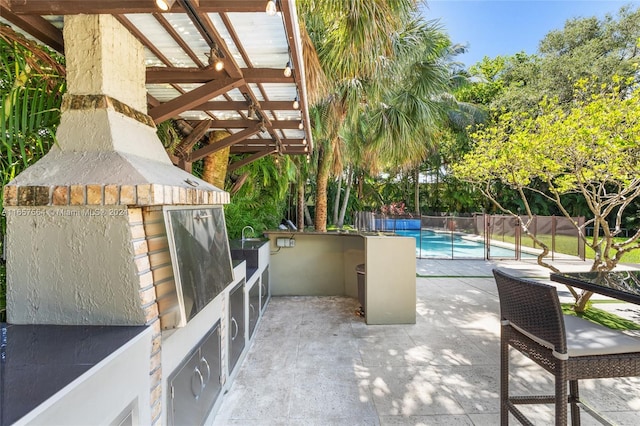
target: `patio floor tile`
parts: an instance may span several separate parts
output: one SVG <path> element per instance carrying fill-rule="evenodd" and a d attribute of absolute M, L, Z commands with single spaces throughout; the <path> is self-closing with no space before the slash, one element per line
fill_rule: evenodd
<path fill-rule="evenodd" d="M 499 302 L 491 270 L 496 265 L 509 268 L 513 274 L 548 279 L 549 271 L 525 262 L 447 261 L 417 260 L 417 274 L 428 276 L 417 278 L 417 324 L 368 326 L 355 313 L 358 300 L 344 297 L 273 297 L 259 324 L 256 337 L 232 386 L 224 397 L 213 425 L 307 426 L 410 425 L 494 425 L 499 423 Z M 636 425 L 640 408 L 640 377 L 581 382 L 581 394 L 590 404 L 621 425 Z M 553 388 L 550 376 L 526 358 L 512 351 L 511 364 L 519 366 L 511 381 L 512 390 L 525 393 L 551 392 Z M 545 425 L 553 421 L 552 407 L 526 407 L 536 424 Z M 620 305 L 616 309 L 640 318 L 640 308 L 630 305 Z M 563 270 L 586 268 L 584 263 L 563 265 Z M 584 425 L 597 424 L 586 414 L 581 417 Z"/>

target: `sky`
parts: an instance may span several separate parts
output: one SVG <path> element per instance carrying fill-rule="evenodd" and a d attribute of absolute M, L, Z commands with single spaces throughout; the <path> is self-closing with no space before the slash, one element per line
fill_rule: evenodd
<path fill-rule="evenodd" d="M 634 7 L 640 7 L 640 0 L 619 1 L 615 0 L 427 0 L 422 12 L 427 20 L 438 20 L 444 31 L 448 33 L 452 43 L 468 44 L 468 52 L 455 58 L 469 67 L 487 56 L 491 58 L 500 55 L 510 55 L 523 51 L 529 54 L 536 53 L 538 44 L 549 31 L 563 29 L 566 19 L 596 16 L 601 19 L 608 13 L 615 17 L 623 5 L 630 4 Z"/>

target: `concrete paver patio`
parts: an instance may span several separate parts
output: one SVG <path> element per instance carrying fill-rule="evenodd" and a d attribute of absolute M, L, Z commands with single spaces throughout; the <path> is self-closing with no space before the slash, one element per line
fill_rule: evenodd
<path fill-rule="evenodd" d="M 273 297 L 261 321 L 256 338 L 234 383 L 225 397 L 214 421 L 216 425 L 499 425 L 499 303 L 491 268 L 498 266 L 520 276 L 548 278 L 549 271 L 529 262 L 508 262 L 417 260 L 417 279 L 417 324 L 370 326 L 354 313 L 358 305 L 356 300 L 343 297 Z M 640 408 L 640 377 L 581 381 L 581 394 L 593 406 L 618 424 L 637 425 Z M 522 366 L 512 378 L 512 389 L 517 392 L 553 392 L 552 378 L 528 360 L 512 351 L 512 363 Z M 552 424 L 553 418 L 551 406 L 528 409 L 537 424 Z M 613 303 L 609 309 L 617 309 L 628 317 L 640 317 L 638 306 Z M 589 265 L 579 262 L 558 265 L 564 270 L 586 269 Z M 581 417 L 585 425 L 598 424 L 585 414 Z"/>

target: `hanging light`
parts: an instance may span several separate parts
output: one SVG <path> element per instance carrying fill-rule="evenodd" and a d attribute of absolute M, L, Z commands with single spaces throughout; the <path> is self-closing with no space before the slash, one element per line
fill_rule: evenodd
<path fill-rule="evenodd" d="M 163 11 L 167 11 L 171 9 L 172 5 L 174 4 L 176 0 L 155 0 L 157 7 Z"/>
<path fill-rule="evenodd" d="M 300 107 L 298 95 L 297 94 L 294 100 L 292 105 L 294 109 L 298 109 Z"/>
<path fill-rule="evenodd" d="M 292 65 L 290 60 L 289 60 L 286 65 L 283 72 L 285 77 L 291 77 L 292 73 Z"/>
<path fill-rule="evenodd" d="M 255 108 L 255 107 L 253 104 L 249 106 L 248 113 L 248 118 L 252 120 L 256 119 L 257 118 Z"/>
<path fill-rule="evenodd" d="M 304 152 L 308 152 L 309 149 L 308 146 L 304 146 Z"/>
<path fill-rule="evenodd" d="M 306 146 L 307 145 L 307 141 L 305 137 L 304 139 L 303 137 L 302 144 Z"/>
<path fill-rule="evenodd" d="M 300 130 L 303 130 L 304 128 L 304 124 L 303 120 L 301 120 L 298 126 L 299 131 Z"/>
<path fill-rule="evenodd" d="M 311 155 L 307 154 L 306 159 L 307 163 L 310 163 L 310 156 Z"/>
<path fill-rule="evenodd" d="M 222 60 L 223 55 L 222 55 L 217 46 L 213 46 L 215 47 L 212 47 L 208 56 L 209 61 L 208 61 L 210 66 L 212 65 L 216 71 L 222 71 L 224 68 L 224 63 Z"/>
<path fill-rule="evenodd" d="M 265 10 L 268 16 L 273 16 L 277 13 L 277 9 L 275 0 L 268 0 L 266 6 Z"/>

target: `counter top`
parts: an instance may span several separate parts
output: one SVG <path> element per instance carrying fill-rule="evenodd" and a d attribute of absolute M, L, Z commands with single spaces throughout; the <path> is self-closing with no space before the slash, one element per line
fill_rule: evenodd
<path fill-rule="evenodd" d="M 269 230 L 264 232 L 265 235 L 285 235 L 289 237 L 293 237 L 309 235 L 334 236 L 349 236 L 372 237 L 383 237 L 394 236 L 392 237 L 400 236 L 392 232 L 378 231 L 331 231 L 325 232 L 309 231 L 299 232 L 301 231 L 281 230 Z"/>
<path fill-rule="evenodd" d="M 13 325 L 2 323 L 0 330 L 0 425 L 10 425 L 17 421 L 135 337 L 148 328 L 144 326 L 74 326 L 52 325 Z"/>
<path fill-rule="evenodd" d="M 231 250 L 235 249 L 250 250 L 257 250 L 265 244 L 269 243 L 269 239 L 260 239 L 250 238 L 252 239 L 238 240 L 229 240 L 229 245 Z"/>

